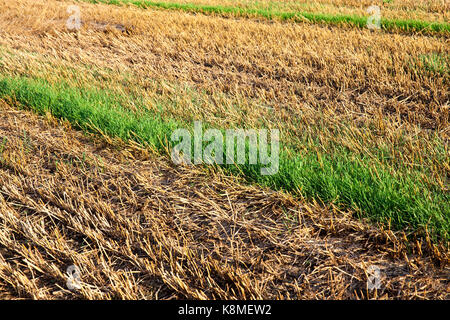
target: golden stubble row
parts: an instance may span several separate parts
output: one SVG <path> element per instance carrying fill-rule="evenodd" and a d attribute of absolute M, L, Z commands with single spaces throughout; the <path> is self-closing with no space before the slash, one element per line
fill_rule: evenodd
<path fill-rule="evenodd" d="M 258 1 L 250 0 L 167 0 L 163 2 L 182 3 L 209 4 L 213 5 L 226 4 L 235 4 L 241 6 L 245 5 L 249 6 L 253 4 L 257 3 L 263 7 L 274 7 L 278 4 L 283 5 L 297 5 L 301 6 L 306 4 L 317 5 L 332 5 L 338 7 L 366 7 L 372 5 L 384 5 L 391 8 L 416 9 L 432 12 L 438 12 L 443 10 L 448 5 L 445 0 L 413 0 L 391 1 L 389 4 L 387 1 L 379 0 L 277 0 L 279 1 L 263 0 Z"/>
<path fill-rule="evenodd" d="M 448 46 L 448 39 L 386 34 L 354 29 L 346 30 L 309 25 L 273 23 L 263 23 L 251 20 L 238 20 L 192 15 L 176 12 L 146 11 L 133 8 L 119 8 L 102 5 L 81 4 L 84 27 L 77 35 L 67 34 L 65 25 L 66 3 L 56 2 L 7 1 L 10 5 L 2 14 L 4 45 L 87 65 L 95 65 L 121 70 L 126 67 L 142 79 L 162 79 L 191 84 L 200 89 L 218 89 L 226 93 L 240 93 L 253 98 L 258 97 L 274 103 L 277 110 L 295 112 L 302 103 L 307 102 L 320 109 L 329 108 L 373 114 L 380 109 L 386 115 L 397 114 L 407 121 L 418 123 L 427 128 L 445 128 L 448 124 L 448 75 L 413 75 L 418 55 L 436 52 L 445 53 Z M 118 31 L 114 26 L 105 34 L 97 27 L 98 23 L 109 23 L 122 26 L 131 33 Z"/>
<path fill-rule="evenodd" d="M 430 1 L 424 0 L 416 1 L 412 0 L 394 1 L 387 3 L 382 0 L 289 0 L 275 1 L 265 0 L 261 1 L 249 0 L 166 0 L 167 3 L 191 4 L 233 7 L 239 7 L 253 9 L 258 9 L 273 10 L 279 12 L 308 12 L 335 15 L 346 15 L 369 16 L 367 9 L 371 6 L 378 6 L 382 17 L 388 19 L 416 20 L 448 22 L 450 17 L 450 6 L 448 2 L 444 0 L 438 0 Z"/>

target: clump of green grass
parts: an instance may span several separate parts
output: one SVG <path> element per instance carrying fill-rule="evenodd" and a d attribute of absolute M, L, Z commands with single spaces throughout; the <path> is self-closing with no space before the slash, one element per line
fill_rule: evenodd
<path fill-rule="evenodd" d="M 176 123 L 163 118 L 159 115 L 142 108 L 138 112 L 134 112 L 125 106 L 126 97 L 105 90 L 85 89 L 77 89 L 61 83 L 55 86 L 49 85 L 45 80 L 22 78 L 2 78 L 0 82 L 0 98 L 8 97 L 42 115 L 50 112 L 53 116 L 67 120 L 79 128 L 88 131 L 95 131 L 99 129 L 108 135 L 120 138 L 126 141 L 131 140 L 141 143 L 154 149 L 161 150 L 166 144 L 159 138 L 167 136 L 176 128 Z"/>
<path fill-rule="evenodd" d="M 450 70 L 450 55 L 448 54 L 433 53 L 431 54 L 419 55 L 419 60 L 424 69 L 428 71 L 428 72 L 440 74 L 442 75 L 449 74 Z"/>
<path fill-rule="evenodd" d="M 408 63 L 407 68 L 415 73 L 419 75 L 424 75 L 431 76 L 435 75 L 444 76 L 450 76 L 450 55 L 445 53 L 441 53 L 433 52 L 435 53 L 423 54 L 419 55 L 411 59 Z"/>
<path fill-rule="evenodd" d="M 372 159 L 351 152 L 343 147 L 335 148 L 332 153 L 321 151 L 320 144 L 309 146 L 304 151 L 295 150 L 287 144 L 280 149 L 280 163 L 278 173 L 270 176 L 261 176 L 260 171 L 261 165 L 222 165 L 226 171 L 243 177 L 251 182 L 267 186 L 277 190 L 284 190 L 307 198 L 334 203 L 344 208 L 355 210 L 359 216 L 368 218 L 377 222 L 388 223 L 395 229 L 401 229 L 415 232 L 428 228 L 434 240 L 449 242 L 450 216 L 449 195 L 424 183 L 413 169 L 399 168 L 395 173 Z M 174 130 L 181 127 L 192 129 L 192 123 L 188 124 L 175 119 L 165 119 L 158 112 L 148 110 L 138 98 L 134 103 L 138 108 L 134 111 L 126 107 L 128 100 L 134 97 L 126 97 L 111 91 L 70 87 L 63 83 L 51 85 L 44 80 L 19 77 L 0 77 L 0 99 L 8 99 L 16 102 L 18 106 L 24 106 L 40 114 L 50 112 L 53 116 L 68 120 L 77 127 L 86 131 L 101 132 L 112 137 L 117 137 L 126 141 L 132 140 L 163 154 L 173 146 L 170 137 Z"/>
<path fill-rule="evenodd" d="M 401 171 L 394 173 L 367 159 L 357 157 L 343 149 L 332 155 L 321 153 L 306 152 L 301 154 L 289 155 L 285 149 L 280 156 L 280 170 L 277 175 L 264 177 L 258 174 L 258 168 L 254 166 L 244 166 L 239 169 L 248 180 L 257 182 L 272 188 L 286 190 L 300 194 L 310 199 L 319 199 L 324 202 L 332 202 L 344 208 L 355 210 L 360 217 L 365 217 L 378 222 L 391 223 L 395 229 L 400 229 L 412 231 L 423 230 L 427 225 L 434 235 L 447 240 L 450 227 L 450 212 L 448 204 L 450 199 L 446 194 L 428 187 L 412 172 L 405 173 Z M 238 174 L 237 169 L 229 168 L 231 170 Z"/>
<path fill-rule="evenodd" d="M 5 149 L 7 142 L 7 138 L 5 137 L 3 137 L 2 142 L 0 144 L 0 164 L 3 163 L 4 159 L 3 157 L 3 153 Z"/>

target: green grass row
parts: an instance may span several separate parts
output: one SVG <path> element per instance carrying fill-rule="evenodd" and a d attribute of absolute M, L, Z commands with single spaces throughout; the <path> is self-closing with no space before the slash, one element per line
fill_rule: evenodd
<path fill-rule="evenodd" d="M 296 152 L 285 144 L 280 146 L 280 167 L 277 174 L 270 176 L 261 176 L 259 165 L 222 165 L 223 169 L 231 173 L 246 178 L 249 182 L 267 186 L 276 190 L 284 190 L 295 195 L 327 202 L 332 202 L 341 207 L 354 210 L 359 216 L 368 218 L 375 222 L 388 223 L 396 230 L 419 231 L 427 227 L 435 241 L 449 243 L 450 217 L 449 195 L 424 184 L 414 172 L 391 172 L 363 156 L 356 155 L 343 148 L 334 150 L 333 154 L 320 153 L 317 148 L 301 152 Z M 53 116 L 70 121 L 74 126 L 85 131 L 98 132 L 97 129 L 112 137 L 117 137 L 127 141 L 132 140 L 163 154 L 174 145 L 170 139 L 172 132 L 178 128 L 188 128 L 192 130 L 193 124 L 174 119 L 165 119 L 159 114 L 147 110 L 139 100 L 133 101 L 139 108 L 136 112 L 126 107 L 127 101 L 134 98 L 105 90 L 95 89 L 75 88 L 62 83 L 52 85 L 43 80 L 18 77 L 0 76 L 0 99 L 5 99 L 42 115 L 50 112 Z"/>
<path fill-rule="evenodd" d="M 367 28 L 367 17 L 352 15 L 336 15 L 306 12 L 284 12 L 271 9 L 260 9 L 236 7 L 218 6 L 206 5 L 187 3 L 173 3 L 144 0 L 82 0 L 93 3 L 101 3 L 118 5 L 127 4 L 132 4 L 142 8 L 154 8 L 178 10 L 182 10 L 188 12 L 210 14 L 239 16 L 240 17 L 258 17 L 271 20 L 276 19 L 284 21 L 305 22 L 305 18 L 311 22 L 335 25 L 350 25 L 362 28 Z M 450 24 L 443 22 L 433 22 L 414 20 L 382 19 L 381 20 L 381 29 L 388 31 L 427 32 L 450 34 Z"/>

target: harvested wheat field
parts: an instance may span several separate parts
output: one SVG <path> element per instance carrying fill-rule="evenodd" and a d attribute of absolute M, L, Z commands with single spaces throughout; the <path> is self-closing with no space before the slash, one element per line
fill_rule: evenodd
<path fill-rule="evenodd" d="M 450 28 L 448 4 L 444 1 L 356 1 L 352 0 L 288 1 L 146 1 L 114 1 L 0 0 L 0 299 L 450 299 L 450 212 L 449 175 Z M 206 140 L 197 141 L 198 124 L 215 135 L 212 163 L 206 162 Z M 182 151 L 186 163 L 175 162 L 176 134 L 193 137 Z M 367 6 L 378 5 L 381 15 L 378 29 L 369 30 Z M 228 131 L 245 132 L 243 146 L 226 144 Z M 270 132 L 268 159 L 263 157 L 262 130 Z M 253 130 L 259 132 L 256 163 L 251 160 Z M 77 266 L 79 280 L 66 272 L 69 266 Z M 239 162 L 239 149 L 250 156 Z M 374 267 L 379 286 L 373 288 Z"/>
<path fill-rule="evenodd" d="M 299 202 L 284 194 L 263 189 L 244 186 L 234 179 L 218 175 L 213 176 L 188 168 L 173 169 L 164 159 L 149 158 L 145 151 L 135 147 L 92 140 L 53 119 L 45 120 L 2 104 L 1 135 L 8 137 L 2 148 L 2 168 L 0 172 L 1 244 L 0 277 L 2 298 L 18 297 L 39 299 L 70 298 L 104 299 L 179 298 L 197 299 L 354 298 L 449 298 L 448 270 L 437 267 L 445 257 L 430 258 L 429 253 L 406 254 L 402 242 L 393 233 L 377 230 L 334 208 Z M 367 269 L 373 263 L 383 268 L 387 285 L 381 292 L 368 292 L 366 287 Z M 75 294 L 65 288 L 65 268 L 74 262 L 79 265 L 82 276 L 82 290 Z"/>

